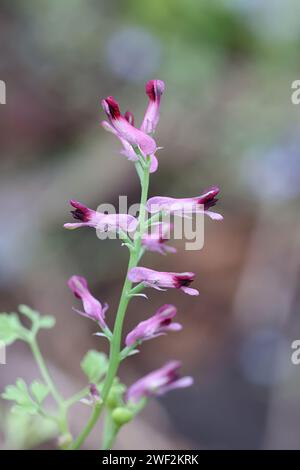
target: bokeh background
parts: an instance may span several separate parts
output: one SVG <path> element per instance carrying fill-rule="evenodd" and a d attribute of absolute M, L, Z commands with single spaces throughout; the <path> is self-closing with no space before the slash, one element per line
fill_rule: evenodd
<path fill-rule="evenodd" d="M 0 1 L 0 78 L 7 84 L 7 105 L 0 105 L 0 139 L 1 157 L 0 190 L 1 212 L 0 255 L 0 310 L 11 312 L 22 302 L 57 318 L 55 330 L 40 335 L 42 349 L 48 359 L 49 366 L 65 395 L 85 385 L 79 362 L 88 348 L 106 349 L 105 341 L 92 336 L 95 325 L 72 312 L 74 300 L 65 283 L 72 273 L 87 277 L 94 294 L 110 304 L 108 319 L 112 323 L 127 263 L 127 250 L 116 241 L 99 241 L 92 230 L 64 231 L 62 223 L 70 221 L 68 199 L 75 198 L 94 208 L 102 202 L 117 204 L 119 194 L 127 194 L 131 203 L 139 199 L 139 184 L 133 165 L 119 154 L 119 142 L 98 125 L 103 117 L 99 99 L 111 94 L 121 102 L 122 110 L 131 109 L 140 121 L 147 102 L 143 87 L 149 78 L 159 78 L 167 82 L 156 140 L 163 149 L 159 153 L 159 170 L 151 179 L 150 195 L 195 196 L 212 183 L 220 185 L 223 194 L 217 209 L 224 215 L 223 223 L 206 220 L 204 248 L 200 252 L 184 251 L 184 242 L 173 243 L 179 249 L 177 255 L 146 254 L 145 264 L 153 269 L 197 272 L 195 284 L 202 294 L 196 299 L 175 291 L 149 292 L 150 302 L 137 298 L 131 304 L 126 321 L 125 333 L 165 302 L 175 302 L 184 331 L 145 343 L 140 354 L 124 362 L 119 375 L 127 385 L 172 358 L 183 361 L 183 373 L 195 376 L 195 386 L 152 401 L 137 421 L 120 433 L 117 449 L 300 448 L 300 366 L 291 365 L 291 341 L 300 338 L 299 232 L 300 152 L 300 106 L 291 104 L 291 83 L 300 77 L 300 3 L 296 0 L 126 0 Z M 0 366 L 0 390 L 20 376 L 29 381 L 38 374 L 25 344 L 18 343 L 8 349 L 6 366 Z M 38 432 L 7 417 L 6 403 L 1 402 L 1 445 L 14 448 L 38 445 Z M 80 404 L 73 414 L 72 429 L 76 434 L 82 427 L 89 410 Z M 99 428 L 89 439 L 85 448 L 98 448 Z M 55 440 L 42 445 L 55 449 Z"/>

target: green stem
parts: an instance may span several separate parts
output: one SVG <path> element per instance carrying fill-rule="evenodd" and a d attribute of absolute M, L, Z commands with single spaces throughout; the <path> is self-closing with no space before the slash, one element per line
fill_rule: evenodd
<path fill-rule="evenodd" d="M 102 450 L 107 450 L 111 449 L 112 446 L 116 436 L 119 430 L 119 426 L 116 425 L 112 419 L 110 410 L 107 410 L 105 418 L 103 434 L 103 443 Z"/>
<path fill-rule="evenodd" d="M 68 408 L 75 404 L 88 395 L 89 391 L 89 387 L 86 387 L 80 391 L 76 393 L 68 399 L 65 402 L 66 407 Z"/>
<path fill-rule="evenodd" d="M 42 376 L 52 396 L 57 403 L 59 407 L 59 415 L 57 418 L 58 425 L 60 430 L 63 434 L 69 434 L 68 424 L 67 419 L 67 409 L 63 398 L 58 391 L 51 377 L 42 355 L 36 339 L 34 336 L 29 343 L 34 357 L 37 363 L 40 370 Z"/>
<path fill-rule="evenodd" d="M 37 363 L 40 370 L 42 376 L 45 382 L 48 387 L 50 392 L 55 400 L 59 406 L 63 405 L 64 401 L 62 397 L 55 387 L 43 358 L 37 342 L 35 338 L 30 342 L 32 353 Z"/>
<path fill-rule="evenodd" d="M 128 347 L 125 347 L 120 353 L 120 360 L 122 361 L 127 358 L 130 354 L 139 344 L 138 340 L 137 342 L 136 342 L 132 345 Z"/>
<path fill-rule="evenodd" d="M 132 297 L 139 294 L 143 291 L 145 287 L 143 283 L 140 283 L 133 288 L 127 293 L 128 297 Z"/>
<path fill-rule="evenodd" d="M 69 448 L 74 450 L 79 448 L 85 441 L 97 422 L 103 409 L 111 387 L 116 376 L 121 359 L 120 354 L 122 331 L 123 323 L 130 298 L 127 293 L 132 289 L 132 284 L 128 277 L 129 271 L 139 263 L 142 237 L 145 229 L 145 220 L 146 210 L 145 206 L 147 201 L 149 184 L 149 176 L 150 162 L 147 162 L 141 176 L 141 197 L 138 229 L 134 241 L 134 247 L 130 252 L 130 256 L 126 276 L 121 295 L 110 346 L 110 353 L 109 366 L 103 388 L 102 393 L 102 402 L 95 407 L 89 420 L 86 426 L 78 437 Z"/>

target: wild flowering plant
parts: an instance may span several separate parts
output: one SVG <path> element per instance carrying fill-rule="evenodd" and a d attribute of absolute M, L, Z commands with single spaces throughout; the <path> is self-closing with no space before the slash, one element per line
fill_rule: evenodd
<path fill-rule="evenodd" d="M 8 385 L 1 397 L 14 402 L 13 412 L 28 415 L 37 415 L 47 421 L 52 422 L 59 437 L 59 446 L 64 449 L 77 449 L 82 446 L 103 413 L 105 417 L 102 438 L 102 449 L 110 449 L 120 429 L 142 411 L 150 397 L 164 394 L 172 389 L 188 387 L 194 382 L 191 376 L 180 377 L 179 370 L 182 364 L 177 360 L 171 360 L 128 387 L 121 383 L 117 375 L 121 362 L 137 352 L 144 342 L 168 333 L 181 331 L 182 325 L 175 320 L 178 311 L 174 305 L 164 304 L 149 318 L 142 320 L 126 337 L 122 346 L 122 330 L 127 309 L 131 299 L 138 295 L 147 297 L 142 291 L 147 287 L 158 290 L 177 289 L 191 296 L 198 296 L 200 292 L 190 286 L 196 275 L 191 272 L 161 272 L 139 265 L 146 250 L 163 254 L 176 252 L 174 248 L 166 244 L 170 237 L 171 223 L 162 222 L 162 215 L 172 214 L 190 217 L 194 214 L 201 213 L 219 221 L 223 216 L 210 210 L 217 203 L 218 187 L 212 187 L 199 196 L 190 198 L 154 197 L 148 199 L 149 175 L 157 170 L 158 162 L 156 155 L 158 148 L 153 135 L 159 120 L 160 104 L 165 85 L 162 80 L 152 80 L 147 83 L 148 106 L 140 128 L 135 127 L 133 114 L 129 112 L 122 114 L 115 99 L 111 96 L 101 101 L 108 120 L 102 122 L 103 128 L 114 134 L 120 140 L 122 147 L 121 153 L 134 162 L 141 185 L 141 195 L 138 218 L 127 214 L 108 214 L 93 210 L 74 200 L 70 200 L 74 222 L 64 224 L 65 229 L 74 229 L 87 226 L 96 229 L 98 233 L 114 231 L 129 251 L 128 267 L 112 332 L 105 321 L 109 308 L 107 304 L 99 301 L 90 291 L 87 280 L 83 276 L 73 275 L 68 282 L 68 286 L 79 302 L 74 311 L 94 321 L 98 328 L 97 335 L 105 337 L 110 346 L 109 358 L 103 353 L 91 349 L 81 361 L 81 366 L 87 377 L 87 386 L 70 398 L 64 398 L 51 377 L 41 353 L 37 340 L 37 335 L 41 329 L 54 327 L 54 317 L 44 316 L 24 305 L 19 306 L 19 313 L 30 321 L 30 327 L 25 327 L 17 314 L 0 314 L 0 340 L 8 345 L 19 339 L 28 344 L 40 369 L 41 380 L 36 380 L 28 386 L 22 379 L 18 379 L 15 385 Z M 89 420 L 79 436 L 71 436 L 68 417 L 70 409 L 79 400 L 92 408 Z M 52 399 L 52 405 L 46 400 L 49 395 Z"/>

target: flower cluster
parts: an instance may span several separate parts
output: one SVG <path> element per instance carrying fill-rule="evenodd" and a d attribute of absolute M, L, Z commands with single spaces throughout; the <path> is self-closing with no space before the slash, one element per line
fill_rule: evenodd
<path fill-rule="evenodd" d="M 173 225 L 165 216 L 180 216 L 180 222 L 197 214 L 206 215 L 215 220 L 221 220 L 223 216 L 211 210 L 216 204 L 220 188 L 213 186 L 199 196 L 186 198 L 159 196 L 148 198 L 149 177 L 158 167 L 157 146 L 153 136 L 159 120 L 160 105 L 165 86 L 162 80 L 150 80 L 146 86 L 148 105 L 140 127 L 136 127 L 132 112 L 121 113 L 118 102 L 111 96 L 101 101 L 108 120 L 101 125 L 118 138 L 122 146 L 121 153 L 134 163 L 141 186 L 141 197 L 138 216 L 134 217 L 126 213 L 112 214 L 91 209 L 74 199 L 70 200 L 74 222 L 64 224 L 64 228 L 72 230 L 83 227 L 90 227 L 101 233 L 114 232 L 129 251 L 128 267 L 113 327 L 109 328 L 106 316 L 109 304 L 100 302 L 92 293 L 85 278 L 78 275 L 71 276 L 68 282 L 69 288 L 82 305 L 80 309 L 74 308 L 77 313 L 92 320 L 99 330 L 94 334 L 105 338 L 109 344 L 109 357 L 100 351 L 89 350 L 79 364 L 86 377 L 85 387 L 70 397 L 65 398 L 53 380 L 39 348 L 37 336 L 41 330 L 52 328 L 55 324 L 55 319 L 49 315 L 45 316 L 25 305 L 20 305 L 18 309 L 20 315 L 26 318 L 26 323 L 21 321 L 16 313 L 0 313 L 0 342 L 9 345 L 18 340 L 24 341 L 30 348 L 40 371 L 41 381 L 35 380 L 30 384 L 19 378 L 14 385 L 7 386 L 1 398 L 14 402 L 12 411 L 32 416 L 36 415 L 54 425 L 59 437 L 58 442 L 59 448 L 74 450 L 80 448 L 105 410 L 102 445 L 103 450 L 111 448 L 120 428 L 133 419 L 144 408 L 150 396 L 158 396 L 175 389 L 188 387 L 194 382 L 191 376 L 181 377 L 179 373 L 181 363 L 176 360 L 167 361 L 163 366 L 141 378 L 127 388 L 118 378 L 118 369 L 123 360 L 138 352 L 143 343 L 168 333 L 181 331 L 182 325 L 177 321 L 177 310 L 174 305 L 164 304 L 150 317 L 142 319 L 126 336 L 122 347 L 124 321 L 130 300 L 137 295 L 145 297 L 144 289 L 151 288 L 160 291 L 176 289 L 191 296 L 199 296 L 198 290 L 192 287 L 195 277 L 193 272 L 169 272 L 154 270 L 139 264 L 146 251 L 162 254 L 175 253 L 177 249 L 168 245 Z M 92 407 L 92 414 L 85 427 L 77 437 L 73 437 L 69 424 L 69 409 L 79 401 Z M 52 408 L 48 410 L 47 397 L 52 398 Z M 174 234 L 177 229 L 174 222 Z"/>
<path fill-rule="evenodd" d="M 110 363 L 106 380 L 103 387 L 103 402 L 109 398 L 109 392 L 116 378 L 116 364 L 136 351 L 143 342 L 171 332 L 182 330 L 182 325 L 174 321 L 177 311 L 175 306 L 166 304 L 159 308 L 153 316 L 141 322 L 126 336 L 124 350 L 120 349 L 117 338 L 121 338 L 122 324 L 130 298 L 136 295 L 145 295 L 140 293 L 145 288 L 151 288 L 161 291 L 171 288 L 180 290 L 186 294 L 193 296 L 199 295 L 198 289 L 190 287 L 195 278 L 194 272 L 162 272 L 138 265 L 146 250 L 162 254 L 175 253 L 176 249 L 166 244 L 170 237 L 172 224 L 160 221 L 164 214 L 190 217 L 194 214 L 205 214 L 215 220 L 221 220 L 223 216 L 210 210 L 217 202 L 219 187 L 213 186 L 199 196 L 188 198 L 179 198 L 156 196 L 147 200 L 149 174 L 155 172 L 159 166 L 156 154 L 158 148 L 153 137 L 159 118 L 161 98 L 165 88 L 164 82 L 160 80 L 151 80 L 146 85 L 146 91 L 149 101 L 141 126 L 136 128 L 133 113 L 128 111 L 122 114 L 118 102 L 111 96 L 101 101 L 108 120 L 101 123 L 104 129 L 114 134 L 120 140 L 122 147 L 121 153 L 134 162 L 141 182 L 142 194 L 139 218 L 125 214 L 108 214 L 95 211 L 74 200 L 70 201 L 75 222 L 65 224 L 64 228 L 71 229 L 87 226 L 103 231 L 114 230 L 129 242 L 124 244 L 129 247 L 130 255 L 129 266 L 121 297 L 114 328 L 112 333 L 106 324 L 105 315 L 108 308 L 107 304 L 102 305 L 91 293 L 86 280 L 80 276 L 72 276 L 68 283 L 75 296 L 81 300 L 84 309 L 77 312 L 95 321 L 103 331 L 100 335 L 107 337 L 111 345 Z M 152 395 L 161 395 L 175 388 L 189 387 L 194 381 L 190 376 L 180 378 L 178 371 L 181 365 L 179 361 L 169 361 L 162 367 L 140 379 L 128 388 L 123 403 L 129 409 Z M 121 413 L 119 409 L 115 414 L 119 418 Z M 133 240 L 127 239 L 129 232 Z M 95 395 L 95 387 L 91 387 Z"/>

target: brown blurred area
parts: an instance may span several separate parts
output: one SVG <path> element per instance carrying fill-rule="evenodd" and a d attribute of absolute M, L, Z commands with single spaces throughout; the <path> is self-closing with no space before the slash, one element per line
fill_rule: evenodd
<path fill-rule="evenodd" d="M 179 249 L 175 255 L 146 254 L 143 265 L 163 271 L 195 271 L 200 297 L 194 298 L 177 291 L 159 292 L 148 290 L 149 300 L 134 298 L 126 315 L 125 333 L 165 303 L 174 303 L 178 309 L 178 318 L 184 327 L 182 331 L 144 343 L 140 353 L 121 364 L 120 377 L 127 385 L 171 359 L 183 360 L 183 373 L 195 377 L 195 386 L 153 400 L 141 416 L 118 436 L 117 449 L 300 448 L 300 367 L 291 364 L 291 341 L 300 338 L 299 232 L 300 154 L 299 122 L 300 108 L 291 103 L 291 83 L 300 77 L 299 49 L 300 41 L 299 3 L 295 0 L 275 2 L 170 0 L 112 2 L 89 0 L 28 2 L 6 1 L 0 5 L 0 79 L 7 83 L 7 103 L 0 106 L 0 197 L 2 209 L 0 240 L 0 311 L 14 311 L 21 302 L 56 317 L 56 329 L 40 334 L 41 347 L 64 394 L 73 393 L 85 384 L 79 363 L 88 348 L 107 350 L 106 340 L 93 336 L 94 324 L 72 312 L 74 300 L 66 284 L 71 274 L 85 275 L 95 296 L 109 304 L 108 321 L 112 326 L 127 265 L 127 250 L 114 240 L 99 241 L 93 230 L 64 231 L 62 223 L 70 221 L 68 200 L 74 198 L 95 209 L 102 202 L 117 204 L 119 195 L 128 195 L 129 204 L 139 200 L 139 182 L 132 164 L 119 154 L 119 143 L 99 126 L 103 116 L 99 99 L 112 94 L 121 104 L 122 110 L 131 109 L 140 122 L 146 105 L 145 82 L 151 78 L 161 78 L 166 82 L 156 140 L 163 149 L 159 151 L 159 170 L 151 177 L 150 194 L 180 197 L 196 196 L 212 183 L 221 186 L 221 197 L 216 209 L 224 215 L 224 222 L 206 220 L 204 248 L 199 251 L 184 251 L 184 242 L 169 242 Z M 20 376 L 29 381 L 38 373 L 25 345 L 17 343 L 7 350 L 7 366 L 0 365 L 0 389 Z M 74 434 L 80 431 L 88 414 L 84 405 L 78 405 L 71 421 Z M 89 439 L 85 448 L 95 448 L 99 442 L 99 429 Z"/>

